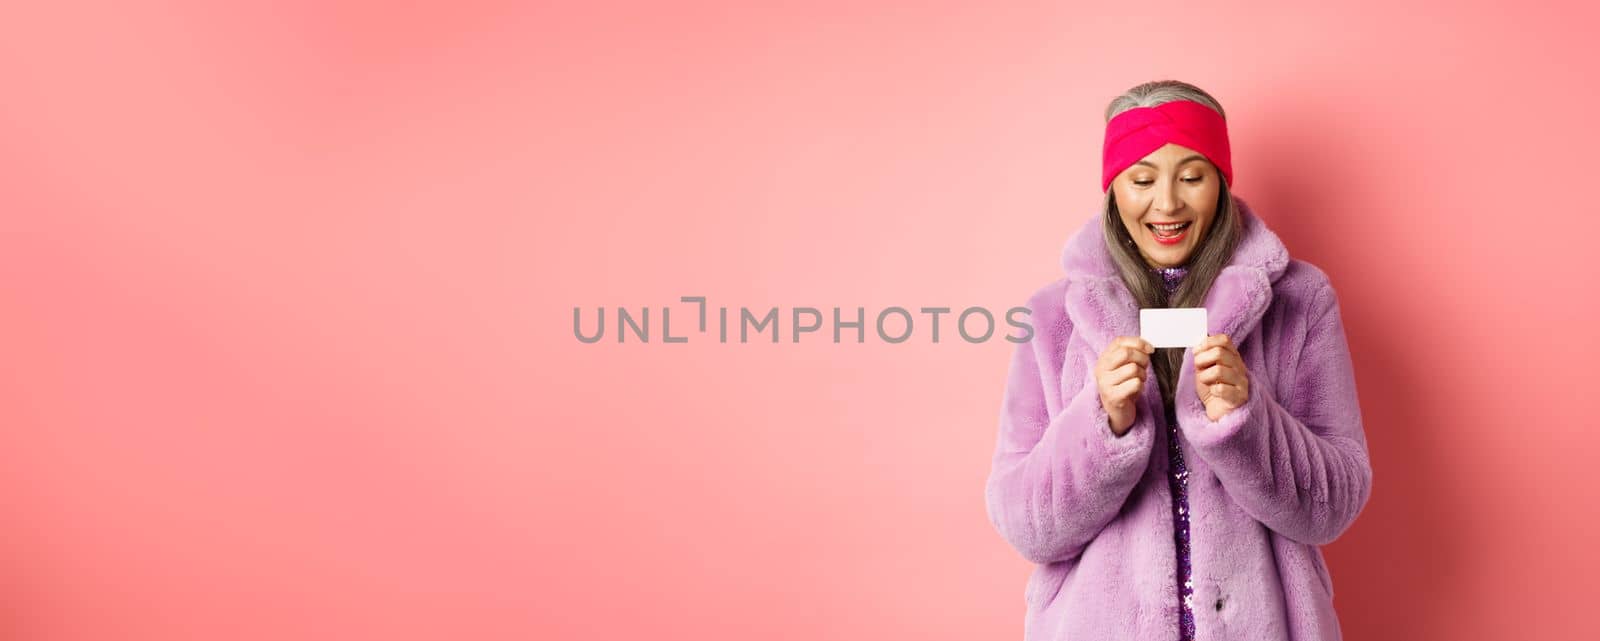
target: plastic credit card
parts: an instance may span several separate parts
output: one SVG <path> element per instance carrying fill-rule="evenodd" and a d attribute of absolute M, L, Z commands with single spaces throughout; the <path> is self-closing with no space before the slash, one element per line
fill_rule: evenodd
<path fill-rule="evenodd" d="M 1140 336 L 1157 348 L 1186 348 L 1196 346 L 1207 337 L 1207 321 L 1206 310 L 1203 306 L 1192 308 L 1145 308 L 1140 310 Z"/>

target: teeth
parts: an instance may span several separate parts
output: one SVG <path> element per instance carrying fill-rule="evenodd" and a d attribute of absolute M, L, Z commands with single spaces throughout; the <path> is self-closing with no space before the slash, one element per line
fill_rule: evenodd
<path fill-rule="evenodd" d="M 1190 224 L 1186 222 L 1184 223 L 1169 224 L 1163 225 L 1151 224 L 1147 225 L 1156 232 L 1158 236 L 1167 237 L 1175 235 L 1180 230 Z"/>

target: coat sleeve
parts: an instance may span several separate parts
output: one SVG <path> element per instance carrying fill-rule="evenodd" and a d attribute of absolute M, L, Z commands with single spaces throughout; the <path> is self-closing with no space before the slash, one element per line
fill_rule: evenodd
<path fill-rule="evenodd" d="M 1265 382 L 1252 379 L 1248 401 L 1212 423 L 1194 390 L 1192 352 L 1186 359 L 1180 391 L 1180 424 L 1188 441 L 1217 475 L 1231 498 L 1247 513 L 1282 536 L 1307 544 L 1320 545 L 1330 543 L 1347 530 L 1370 497 L 1372 476 L 1351 358 L 1337 300 L 1331 285 L 1325 283 L 1310 305 L 1308 331 L 1293 372 L 1292 412 L 1278 403 Z"/>
<path fill-rule="evenodd" d="M 1153 430 L 1147 421 L 1139 420 L 1120 438 L 1111 431 L 1108 417 L 1100 403 L 1092 371 L 1084 372 L 1084 384 L 1063 406 L 1060 402 L 1059 359 L 1048 359 L 1048 355 L 1061 353 L 1066 336 L 1051 337 L 1041 334 L 1015 348 L 1003 397 L 997 444 L 985 491 L 988 516 L 993 526 L 1023 557 L 1039 565 L 1075 558 L 1118 512 L 1147 466 L 1153 443 Z"/>

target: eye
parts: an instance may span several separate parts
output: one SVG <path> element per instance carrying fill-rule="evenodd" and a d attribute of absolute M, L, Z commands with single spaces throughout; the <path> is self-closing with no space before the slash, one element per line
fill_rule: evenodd
<path fill-rule="evenodd" d="M 1183 178 L 1182 181 L 1187 183 L 1194 184 L 1202 182 L 1205 178 L 1202 176 L 1198 177 L 1193 177 Z M 1150 180 L 1132 180 L 1132 184 L 1141 187 L 1147 187 L 1155 181 Z"/>

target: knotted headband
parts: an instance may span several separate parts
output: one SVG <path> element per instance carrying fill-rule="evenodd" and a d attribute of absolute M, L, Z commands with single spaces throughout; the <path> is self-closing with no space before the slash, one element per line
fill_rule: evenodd
<path fill-rule="evenodd" d="M 1151 107 L 1133 108 L 1118 114 L 1107 123 L 1104 141 L 1102 191 L 1106 190 L 1117 175 L 1167 143 L 1175 143 L 1194 150 L 1203 155 L 1218 168 L 1230 188 L 1233 184 L 1228 135 L 1224 118 L 1213 109 L 1194 101 L 1178 100 Z"/>

